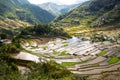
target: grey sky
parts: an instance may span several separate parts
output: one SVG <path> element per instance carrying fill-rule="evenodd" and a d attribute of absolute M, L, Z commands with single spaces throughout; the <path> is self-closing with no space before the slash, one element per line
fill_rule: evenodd
<path fill-rule="evenodd" d="M 48 2 L 52 2 L 58 4 L 66 4 L 67 5 L 80 3 L 85 1 L 89 1 L 87 0 L 27 0 L 33 4 L 40 4 Z"/>

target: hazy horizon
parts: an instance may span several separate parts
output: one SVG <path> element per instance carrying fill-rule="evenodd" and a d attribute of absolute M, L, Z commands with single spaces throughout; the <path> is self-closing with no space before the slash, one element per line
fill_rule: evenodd
<path fill-rule="evenodd" d="M 89 0 L 28 0 L 30 3 L 35 4 L 41 4 L 50 2 L 53 3 L 60 5 L 68 5 L 81 3 Z"/>

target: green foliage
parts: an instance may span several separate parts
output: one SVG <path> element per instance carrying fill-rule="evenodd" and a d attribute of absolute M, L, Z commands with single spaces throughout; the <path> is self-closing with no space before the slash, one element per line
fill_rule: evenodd
<path fill-rule="evenodd" d="M 8 63 L 4 61 L 0 61 L 1 65 L 0 63 L 0 80 L 26 80 L 25 79 L 25 77 L 21 75 L 21 74 L 18 70 L 16 65 L 13 63 Z M 23 79 L 23 78 L 24 78 L 24 79 Z"/>
<path fill-rule="evenodd" d="M 20 42 L 20 39 L 16 37 L 14 38 L 13 38 L 11 43 L 0 43 L 0 53 L 5 53 L 3 54 L 10 53 L 19 53 L 20 51 L 20 49 L 22 49 Z M 5 33 L 4 35 L 6 35 Z"/>
<path fill-rule="evenodd" d="M 81 75 L 77 74 L 76 76 L 76 74 L 74 75 L 73 76 L 72 80 L 88 80 L 87 77 L 88 79 L 88 75 Z"/>
<path fill-rule="evenodd" d="M 58 55 L 60 53 L 58 52 L 54 50 L 53 49 L 53 54 Z"/>
<path fill-rule="evenodd" d="M 33 35 L 36 36 L 47 36 L 47 37 L 51 36 L 55 37 L 53 36 L 64 36 L 69 37 L 69 35 L 61 28 L 55 28 L 53 25 L 49 24 L 41 24 L 37 25 L 34 25 L 36 26 L 25 28 L 23 31 L 22 29 L 21 36 Z"/>
<path fill-rule="evenodd" d="M 66 52 L 68 51 L 62 51 L 59 56 L 68 56 L 70 55 Z"/>
<path fill-rule="evenodd" d="M 58 52 L 54 50 L 53 49 L 53 54 L 61 56 L 69 56 L 69 53 L 68 55 L 67 51 Z"/>
<path fill-rule="evenodd" d="M 43 50 L 46 50 L 48 47 L 49 46 L 42 46 Z"/>
<path fill-rule="evenodd" d="M 16 46 L 17 48 L 22 49 L 21 45 L 20 42 L 21 44 L 20 38 L 15 37 L 14 39 L 13 37 L 12 44 Z"/>
<path fill-rule="evenodd" d="M 77 64 L 79 64 L 79 62 L 62 62 L 62 64 L 60 65 L 65 66 L 73 66 Z"/>
<path fill-rule="evenodd" d="M 7 34 L 1 33 L 0 35 L 0 39 L 8 39 L 9 38 Z"/>
<path fill-rule="evenodd" d="M 1 45 L 0 46 L 0 53 L 18 53 L 19 51 L 19 49 L 13 44 L 3 44 Z"/>
<path fill-rule="evenodd" d="M 108 52 L 105 50 L 104 50 L 102 51 L 98 54 L 96 55 L 98 56 L 102 56 Z"/>
<path fill-rule="evenodd" d="M 36 63 L 27 61 L 19 60 L 17 58 L 17 60 L 10 57 L 9 54 L 10 53 L 17 53 L 17 51 L 19 52 L 18 48 L 16 46 L 20 47 L 19 46 L 20 42 L 20 40 L 17 36 L 16 38 L 14 38 L 11 44 L 1 44 L 0 47 L 0 80 L 49 80 L 47 79 L 52 80 L 57 80 L 55 79 L 62 80 L 68 79 L 71 80 L 71 72 L 69 71 L 65 68 L 61 66 L 53 61 L 47 62 Z M 26 72 L 24 75 L 20 73 L 20 72 L 17 67 L 18 64 L 26 67 L 30 69 L 30 71 Z M 19 44 L 17 44 L 18 42 Z"/>
<path fill-rule="evenodd" d="M 62 42 L 62 43 L 64 46 L 68 46 L 68 43 L 66 42 Z"/>
<path fill-rule="evenodd" d="M 11 58 L 8 54 L 4 54 L 0 53 L 0 80 L 25 80 L 25 77 L 22 75 L 21 74 L 16 65 L 15 62 L 17 62 L 15 59 Z"/>
<path fill-rule="evenodd" d="M 93 42 L 102 42 L 106 40 L 103 38 L 107 36 L 102 33 L 104 32 L 99 32 L 101 33 L 96 33 L 92 35 L 91 40 Z"/>
<path fill-rule="evenodd" d="M 109 59 L 108 63 L 111 64 L 117 63 L 120 59 L 117 57 L 113 57 Z"/>
<path fill-rule="evenodd" d="M 70 76 L 71 72 L 70 74 L 70 70 L 69 72 L 66 68 L 62 67 L 58 64 L 52 61 L 44 63 L 40 63 L 36 64 L 37 63 L 32 64 L 30 69 L 31 71 L 28 75 L 28 80 L 31 79 L 38 79 L 36 80 L 43 79 L 43 80 L 46 79 L 51 79 L 49 80 L 53 79 L 57 79 L 64 78 Z"/>
<path fill-rule="evenodd" d="M 0 80 L 49 80 L 47 79 L 52 80 L 67 80 L 65 79 L 71 80 L 71 72 L 69 71 L 65 68 L 61 66 L 53 61 L 46 62 L 36 63 L 33 62 L 29 63 L 25 63 L 28 65 L 25 67 L 28 67 L 30 71 L 26 72 L 24 75 L 20 73 L 20 71 L 18 69 L 16 64 L 20 64 L 21 62 L 23 65 L 23 62 L 17 60 L 12 58 L 11 57 L 4 54 L 5 55 L 0 54 L 0 64 L 1 62 L 0 67 Z"/>
<path fill-rule="evenodd" d="M 52 44 L 56 45 L 56 42 L 52 42 Z"/>
<path fill-rule="evenodd" d="M 77 64 L 81 64 L 91 60 L 91 58 L 88 59 L 80 62 L 62 62 L 62 64 L 60 65 L 65 66 L 73 66 Z"/>
<path fill-rule="evenodd" d="M 74 25 L 75 27 L 76 23 L 78 25 L 82 24 L 81 25 L 92 27 L 97 27 L 101 26 L 105 24 L 109 24 L 117 22 L 118 24 L 120 20 L 120 14 L 119 16 L 120 12 L 119 13 L 120 5 L 120 1 L 118 0 L 90 0 L 92 1 L 88 1 L 82 4 L 78 7 L 72 10 L 68 13 L 63 15 L 61 15 L 57 18 L 54 20 L 55 24 L 61 26 L 61 25 L 64 26 L 72 26 Z"/>
<path fill-rule="evenodd" d="M 26 0 L 22 1 L 24 0 L 12 0 L 14 1 L 6 0 L 0 0 L 0 16 L 1 16 L 6 19 L 7 18 L 12 20 L 16 20 L 16 19 L 27 22 L 34 24 L 37 23 L 47 23 L 51 22 L 54 18 L 54 16 L 48 12 L 42 9 L 35 5 L 31 4 Z"/>

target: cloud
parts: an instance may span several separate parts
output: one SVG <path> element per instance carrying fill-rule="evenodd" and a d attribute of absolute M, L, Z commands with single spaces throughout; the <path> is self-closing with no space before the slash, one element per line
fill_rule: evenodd
<path fill-rule="evenodd" d="M 67 5 L 80 3 L 88 0 L 27 0 L 31 3 L 36 4 L 40 4 L 48 2 L 50 2 L 58 4 L 67 4 Z"/>

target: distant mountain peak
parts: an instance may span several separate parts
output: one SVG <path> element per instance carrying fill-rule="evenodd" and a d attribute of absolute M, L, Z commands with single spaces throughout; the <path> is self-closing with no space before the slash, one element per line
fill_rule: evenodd
<path fill-rule="evenodd" d="M 55 3 L 49 2 L 41 4 L 38 5 L 38 6 L 43 9 L 51 13 L 56 16 L 62 14 L 69 12 L 69 10 L 70 10 L 76 7 L 77 5 L 78 7 L 78 4 L 68 5 L 59 5 Z"/>

